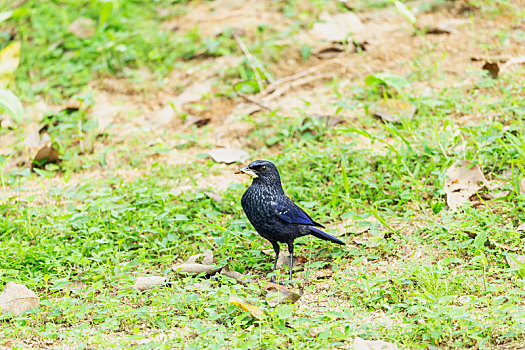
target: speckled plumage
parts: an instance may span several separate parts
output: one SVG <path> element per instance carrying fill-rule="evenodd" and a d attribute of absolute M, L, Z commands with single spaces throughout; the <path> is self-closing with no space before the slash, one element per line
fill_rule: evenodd
<path fill-rule="evenodd" d="M 276 254 L 274 265 L 275 270 L 280 248 L 278 242 L 287 243 L 290 254 L 290 282 L 292 279 L 293 244 L 296 238 L 310 234 L 322 239 L 341 244 L 345 243 L 319 229 L 322 225 L 314 221 L 298 206 L 289 198 L 285 194 L 282 187 L 279 173 L 275 165 L 268 161 L 258 160 L 253 162 L 247 167 L 239 170 L 255 177 L 251 185 L 242 196 L 241 203 L 243 209 L 250 222 L 261 236 L 271 242 Z"/>

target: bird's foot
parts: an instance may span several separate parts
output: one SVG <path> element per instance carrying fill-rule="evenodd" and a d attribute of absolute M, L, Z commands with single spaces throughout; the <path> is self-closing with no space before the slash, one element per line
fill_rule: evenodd
<path fill-rule="evenodd" d="M 275 278 L 271 277 L 269 281 L 271 283 L 278 284 L 284 286 L 291 286 L 295 284 L 296 283 L 292 280 L 284 281 L 280 281 L 276 282 Z"/>

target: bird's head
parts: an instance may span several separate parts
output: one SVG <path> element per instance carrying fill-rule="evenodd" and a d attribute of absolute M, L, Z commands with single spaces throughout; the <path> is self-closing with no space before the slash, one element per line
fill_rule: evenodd
<path fill-rule="evenodd" d="M 280 184 L 280 178 L 279 173 L 276 166 L 271 162 L 264 160 L 255 160 L 246 167 L 240 169 L 235 173 L 243 173 L 250 176 L 254 179 L 254 183 L 261 182 L 271 184 L 276 183 Z"/>

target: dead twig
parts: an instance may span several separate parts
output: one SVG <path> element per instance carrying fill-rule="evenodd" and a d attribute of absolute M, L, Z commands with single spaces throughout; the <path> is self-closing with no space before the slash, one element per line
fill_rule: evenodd
<path fill-rule="evenodd" d="M 245 80 L 237 82 L 233 86 L 233 88 L 236 94 L 238 95 L 246 101 L 254 104 L 260 107 L 269 111 L 273 111 L 274 109 L 263 101 L 244 93 L 237 90 L 237 85 L 241 83 L 246 82 L 246 80 Z"/>
<path fill-rule="evenodd" d="M 254 73 L 255 77 L 259 90 L 259 91 L 263 91 L 264 89 L 264 81 L 260 75 L 259 70 L 264 72 L 264 68 L 262 68 L 262 65 L 258 64 L 258 63 L 254 56 L 250 53 L 248 49 L 242 40 L 238 35 L 233 35 L 234 38 L 237 42 L 241 49 L 245 55 Z"/>
<path fill-rule="evenodd" d="M 340 59 L 333 60 L 327 61 L 315 66 L 298 73 L 282 78 L 268 85 L 267 89 L 259 93 L 263 96 L 266 96 L 272 94 L 274 90 L 275 90 L 280 86 L 302 78 L 317 72 L 333 64 L 337 65 L 342 66 Z"/>

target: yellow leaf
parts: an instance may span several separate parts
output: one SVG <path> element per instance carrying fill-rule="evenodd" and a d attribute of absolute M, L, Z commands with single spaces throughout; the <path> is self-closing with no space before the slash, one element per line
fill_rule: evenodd
<path fill-rule="evenodd" d="M 19 65 L 21 45 L 19 41 L 15 41 L 0 51 L 0 88 L 4 88 L 14 81 L 14 73 L 18 66 Z"/>
<path fill-rule="evenodd" d="M 230 303 L 239 307 L 245 311 L 249 312 L 251 316 L 256 318 L 258 319 L 262 319 L 264 315 L 264 312 L 256 306 L 248 303 L 247 301 L 238 297 L 233 296 L 229 298 L 229 303 Z"/>

